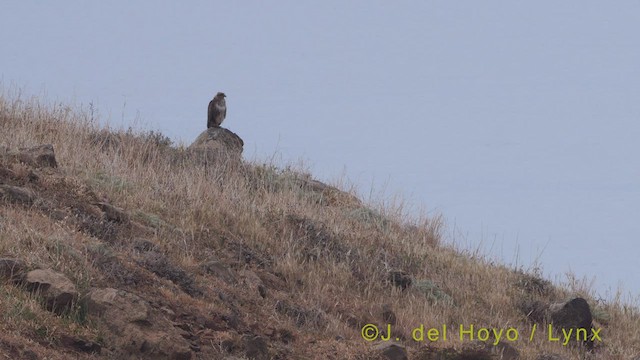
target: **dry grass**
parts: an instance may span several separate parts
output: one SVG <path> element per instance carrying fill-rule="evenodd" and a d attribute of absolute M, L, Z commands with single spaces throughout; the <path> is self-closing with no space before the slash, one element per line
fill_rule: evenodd
<path fill-rule="evenodd" d="M 254 164 L 205 166 L 184 156 L 184 149 L 173 146 L 161 134 L 107 129 L 102 128 L 92 113 L 60 104 L 45 106 L 36 99 L 23 100 L 19 93 L 0 96 L 0 145 L 15 148 L 53 143 L 59 167 L 46 186 L 61 187 L 78 199 L 102 199 L 125 209 L 144 230 L 138 233 L 119 233 L 112 239 L 93 236 L 35 210 L 9 206 L 0 206 L 0 256 L 24 259 L 30 266 L 49 267 L 67 274 L 81 289 L 98 285 L 126 288 L 127 283 L 103 265 L 107 260 L 131 270 L 136 266 L 128 254 L 130 244 L 139 234 L 156 244 L 175 266 L 193 274 L 195 283 L 205 294 L 205 298 L 191 297 L 173 288 L 168 280 L 160 291 L 147 284 L 148 273 L 130 287 L 143 295 L 164 297 L 167 303 L 224 313 L 226 304 L 206 298 L 220 287 L 237 297 L 243 322 L 265 333 L 272 329 L 289 329 L 297 338 L 289 347 L 290 354 L 315 354 L 322 359 L 330 352 L 341 354 L 336 358 L 355 358 L 372 347 L 360 335 L 359 327 L 367 323 L 383 324 L 382 305 L 390 303 L 398 319 L 392 331 L 409 339 L 415 326 L 457 328 L 461 325 L 494 328 L 516 327 L 522 338 L 514 344 L 526 359 L 543 352 L 561 353 L 572 359 L 584 357 L 580 349 L 552 344 L 539 337 L 529 344 L 527 337 L 531 326 L 517 306 L 524 298 L 555 302 L 576 295 L 585 296 L 598 311 L 605 341 L 593 358 L 627 359 L 640 353 L 640 320 L 637 308 L 627 307 L 621 302 L 596 302 L 585 289 L 558 288 L 545 283 L 538 277 L 485 261 L 440 245 L 442 221 L 439 217 L 412 219 L 403 214 L 402 205 L 373 209 L 348 201 L 318 199 L 318 194 L 302 189 L 296 180 L 307 177 L 296 170 L 281 170 L 271 164 Z M 78 333 L 94 339 L 100 336 L 91 325 L 82 321 L 82 313 L 60 318 L 43 311 L 35 301 L 12 287 L 1 287 L 0 308 L 4 309 L 0 332 L 25 340 L 42 344 L 55 343 L 55 331 Z M 221 259 L 240 276 L 245 268 L 277 278 L 268 298 L 260 299 L 246 287 L 228 288 L 199 271 L 199 265 L 213 258 Z M 389 270 L 404 270 L 423 285 L 433 284 L 443 292 L 435 293 L 415 286 L 403 292 L 386 281 Z M 429 344 L 436 347 L 460 347 L 468 345 L 450 334 L 448 341 Z M 406 341 L 414 354 L 427 345 Z"/>

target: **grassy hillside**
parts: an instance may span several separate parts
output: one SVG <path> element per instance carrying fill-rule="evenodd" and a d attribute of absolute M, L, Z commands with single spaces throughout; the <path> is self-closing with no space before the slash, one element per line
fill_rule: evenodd
<path fill-rule="evenodd" d="M 382 329 L 393 322 L 392 333 L 407 349 L 410 359 L 481 359 L 483 353 L 472 354 L 481 344 L 457 337 L 459 325 L 501 329 L 515 328 L 521 333 L 518 341 L 503 341 L 519 351 L 521 359 L 534 359 L 545 353 L 555 353 L 569 359 L 628 359 L 640 354 L 640 320 L 637 309 L 615 302 L 596 301 L 580 284 L 559 288 L 536 276 L 459 252 L 441 244 L 442 221 L 438 218 L 411 219 L 398 209 L 369 207 L 350 193 L 320 186 L 308 174 L 267 164 L 226 162 L 203 164 L 160 134 L 103 129 L 89 113 L 63 105 L 44 106 L 36 100 L 5 94 L 0 98 L 0 146 L 9 150 L 52 143 L 58 164 L 57 168 L 39 168 L 0 156 L 0 183 L 30 190 L 36 199 L 28 205 L 0 200 L 0 257 L 23 260 L 28 269 L 52 269 L 67 276 L 76 286 L 81 296 L 72 309 L 60 315 L 47 311 L 39 297 L 7 281 L 0 289 L 0 357 L 44 359 L 145 357 L 144 352 L 123 349 L 106 321 L 88 314 L 85 296 L 92 288 L 113 288 L 137 295 L 148 303 L 149 319 L 137 329 L 163 339 L 162 327 L 171 328 L 167 339 L 176 332 L 191 345 L 191 358 L 212 359 L 251 357 L 285 359 L 368 359 L 382 356 L 384 342 L 363 340 L 362 326 L 373 323 Z M 560 302 L 576 296 L 587 298 L 603 338 L 590 353 L 584 347 L 550 342 L 544 334 L 528 341 L 532 323 L 523 310 L 523 302 Z M 422 324 L 427 328 L 447 326 L 450 330 L 447 340 L 417 342 L 411 339 L 412 329 Z M 100 352 L 79 350 L 78 341 L 99 345 Z"/>

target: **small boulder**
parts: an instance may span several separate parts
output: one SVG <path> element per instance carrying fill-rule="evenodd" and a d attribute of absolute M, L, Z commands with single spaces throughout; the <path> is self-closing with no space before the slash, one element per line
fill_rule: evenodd
<path fill-rule="evenodd" d="M 403 271 L 399 270 L 389 271 L 387 280 L 393 285 L 400 288 L 404 290 L 411 286 L 413 282 L 411 275 Z"/>
<path fill-rule="evenodd" d="M 112 328 L 119 328 L 128 323 L 139 322 L 145 322 L 148 318 L 148 305 L 143 299 L 134 294 L 121 290 L 110 288 L 94 288 L 89 293 L 87 297 L 87 302 L 89 314 L 105 317 Z"/>
<path fill-rule="evenodd" d="M 53 147 L 51 144 L 46 144 L 33 147 L 25 148 L 21 148 L 17 151 L 9 151 L 8 154 L 11 160 L 21 162 L 34 167 L 57 167 L 57 163 Z"/>
<path fill-rule="evenodd" d="M 59 314 L 70 309 L 72 305 L 78 298 L 78 292 L 74 283 L 63 274 L 54 271 L 50 269 L 37 269 L 28 272 L 24 278 L 24 285 L 30 291 L 38 294 L 44 298 L 46 307 L 49 310 Z"/>
<path fill-rule="evenodd" d="M 99 202 L 95 204 L 104 212 L 104 213 L 107 220 L 118 223 L 129 223 L 129 218 L 127 214 L 124 209 L 115 206 L 105 202 Z"/>
<path fill-rule="evenodd" d="M 238 282 L 232 271 L 228 266 L 217 260 L 209 260 L 201 265 L 201 268 L 207 273 L 215 276 L 219 278 L 228 284 L 234 284 Z"/>
<path fill-rule="evenodd" d="M 591 339 L 592 323 L 593 317 L 589 305 L 585 299 L 578 297 L 563 303 L 557 303 L 549 305 L 549 315 L 555 331 L 561 331 L 561 329 L 572 329 L 575 331 L 582 329 L 586 330 L 586 341 L 583 342 L 589 347 L 593 347 L 593 342 Z"/>
<path fill-rule="evenodd" d="M 528 300 L 522 301 L 519 305 L 520 310 L 534 323 L 549 323 L 554 332 L 561 332 L 563 329 L 575 331 L 579 329 L 585 329 L 579 333 L 585 338 L 584 345 L 590 348 L 593 347 L 592 333 L 593 329 L 593 317 L 589 305 L 585 299 L 578 297 L 565 302 L 548 304 L 540 301 Z"/>
<path fill-rule="evenodd" d="M 241 274 L 243 278 L 243 283 L 249 288 L 253 291 L 259 294 L 262 298 L 266 298 L 266 288 L 261 278 L 254 272 L 250 270 L 243 270 Z"/>
<path fill-rule="evenodd" d="M 592 325 L 592 314 L 589 305 L 585 299 L 578 297 L 563 303 L 550 304 L 549 310 L 552 322 L 558 327 L 573 328 L 579 328 L 590 329 Z"/>
<path fill-rule="evenodd" d="M 224 128 L 218 127 L 214 127 L 206 130 L 200 134 L 192 144 L 188 147 L 188 151 L 192 154 L 206 162 L 210 162 L 218 160 L 240 160 L 242 155 L 244 142 L 238 135 Z"/>

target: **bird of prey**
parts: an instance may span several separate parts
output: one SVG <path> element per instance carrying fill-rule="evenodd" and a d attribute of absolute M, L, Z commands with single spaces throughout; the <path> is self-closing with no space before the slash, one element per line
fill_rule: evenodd
<path fill-rule="evenodd" d="M 226 116 L 226 103 L 225 99 L 226 95 L 222 92 L 218 92 L 213 99 L 209 102 L 208 109 L 208 113 L 207 128 L 215 127 L 219 127 L 224 120 Z"/>

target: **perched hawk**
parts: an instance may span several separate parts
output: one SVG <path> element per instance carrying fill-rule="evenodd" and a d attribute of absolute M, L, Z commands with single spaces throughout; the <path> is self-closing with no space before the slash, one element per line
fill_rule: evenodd
<path fill-rule="evenodd" d="M 210 102 L 208 106 L 208 113 L 207 128 L 215 127 L 219 127 L 224 120 L 226 116 L 226 104 L 225 99 L 226 95 L 222 92 L 218 92 L 215 96 Z"/>

